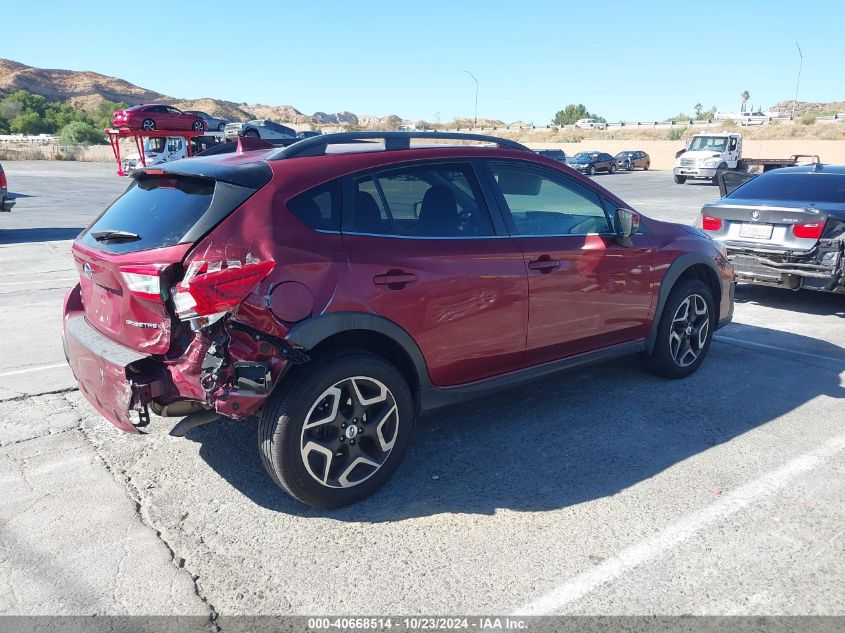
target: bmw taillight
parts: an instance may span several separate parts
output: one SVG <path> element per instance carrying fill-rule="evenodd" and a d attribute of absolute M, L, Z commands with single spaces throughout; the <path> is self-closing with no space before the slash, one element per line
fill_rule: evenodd
<path fill-rule="evenodd" d="M 134 265 L 124 266 L 120 268 L 121 275 L 128 290 L 135 296 L 144 300 L 160 302 L 164 302 L 164 296 L 161 285 L 161 272 L 165 266 L 156 264 L 148 265 Z"/>
<path fill-rule="evenodd" d="M 236 308 L 273 269 L 276 264 L 271 260 L 245 262 L 231 261 L 211 263 L 195 262 L 190 265 L 183 281 L 174 288 L 173 299 L 177 314 L 181 320 L 191 320 L 200 317 L 218 317 Z"/>
<path fill-rule="evenodd" d="M 1 167 L 0 170 L 0 188 L 6 188 L 7 186 L 7 180 L 4 172 Z"/>
<path fill-rule="evenodd" d="M 717 217 L 706 215 L 702 215 L 702 229 L 707 230 L 714 231 L 722 229 L 722 219 Z"/>
<path fill-rule="evenodd" d="M 818 239 L 822 235 L 826 222 L 825 220 L 821 222 L 797 224 L 792 226 L 792 231 L 795 237 L 800 238 L 805 238 Z"/>

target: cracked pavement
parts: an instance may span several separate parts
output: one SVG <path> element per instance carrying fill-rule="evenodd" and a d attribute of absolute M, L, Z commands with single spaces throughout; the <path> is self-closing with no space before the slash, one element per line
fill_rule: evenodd
<path fill-rule="evenodd" d="M 707 362 L 695 376 L 673 383 L 652 378 L 633 358 L 555 377 L 451 410 L 418 426 L 408 455 L 393 480 L 370 501 L 332 513 L 314 511 L 292 502 L 268 480 L 257 455 L 255 422 L 217 421 L 176 439 L 167 434 L 175 420 L 154 419 L 146 435 L 124 435 L 102 419 L 76 390 L 62 355 L 60 314 L 63 294 L 75 277 L 68 240 L 127 185 L 108 164 L 4 163 L 12 192 L 28 193 L 0 223 L 0 315 L 9 333 L 0 343 L 0 615 L 30 614 L 197 615 L 212 629 L 225 628 L 226 616 L 238 614 L 353 614 L 498 613 L 513 611 L 556 587 L 571 583 L 736 491 L 840 436 L 845 429 L 842 400 L 845 395 L 845 298 L 740 287 L 734 324 L 719 333 Z M 692 533 L 689 538 L 560 608 L 560 612 L 584 614 L 845 614 L 842 581 L 845 576 L 845 456 L 840 451 L 739 511 Z M 664 172 L 636 173 L 596 179 L 648 213 L 650 196 L 660 200 L 654 217 L 691 222 L 699 205 L 717 194 L 710 186 L 675 186 Z"/>

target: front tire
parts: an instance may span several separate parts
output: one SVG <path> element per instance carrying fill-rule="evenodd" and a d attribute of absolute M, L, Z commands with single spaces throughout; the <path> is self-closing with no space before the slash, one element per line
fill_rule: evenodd
<path fill-rule="evenodd" d="M 148 131 L 156 131 L 156 126 L 155 121 L 151 119 L 144 119 L 141 126 L 143 130 Z"/>
<path fill-rule="evenodd" d="M 687 178 L 688 177 L 684 176 L 675 175 L 674 178 L 674 182 L 677 184 L 683 184 L 686 182 Z"/>
<path fill-rule="evenodd" d="M 669 294 L 660 317 L 653 349 L 651 353 L 645 352 L 644 361 L 649 371 L 664 378 L 676 379 L 688 376 L 696 371 L 708 353 L 716 323 L 716 308 L 711 290 L 704 282 L 696 278 L 690 278 L 679 281 Z"/>
<path fill-rule="evenodd" d="M 596 172 L 595 166 L 591 165 L 590 166 L 588 169 L 588 173 L 590 176 L 594 176 Z"/>
<path fill-rule="evenodd" d="M 263 464 L 275 482 L 297 500 L 309 506 L 326 509 L 342 507 L 363 500 L 384 485 L 396 470 L 407 449 L 414 423 L 415 409 L 409 386 L 397 369 L 381 357 L 363 352 L 347 352 L 313 360 L 300 370 L 289 375 L 264 408 L 259 427 L 258 442 Z"/>

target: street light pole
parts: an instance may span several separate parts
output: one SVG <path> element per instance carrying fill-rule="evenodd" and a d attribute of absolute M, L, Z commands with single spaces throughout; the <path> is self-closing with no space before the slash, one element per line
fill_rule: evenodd
<path fill-rule="evenodd" d="M 477 125 L 477 115 L 478 97 L 479 83 L 477 79 L 469 70 L 464 71 L 473 79 L 476 85 L 475 98 L 475 105 L 473 127 L 475 128 Z"/>
<path fill-rule="evenodd" d="M 799 53 L 799 66 L 796 84 L 795 99 L 794 97 L 791 118 L 794 122 L 795 115 L 795 111 L 799 88 L 800 82 L 801 71 L 803 63 L 803 55 L 799 43 L 795 42 L 797 48 Z"/>

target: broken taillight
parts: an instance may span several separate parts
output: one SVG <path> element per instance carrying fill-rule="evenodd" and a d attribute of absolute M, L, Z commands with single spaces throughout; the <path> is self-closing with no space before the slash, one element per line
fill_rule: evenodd
<path fill-rule="evenodd" d="M 722 219 L 717 217 L 706 215 L 702 215 L 702 228 L 705 230 L 712 230 L 710 231 L 720 230 L 722 226 Z"/>
<path fill-rule="evenodd" d="M 800 238 L 806 238 L 817 239 L 821 236 L 825 226 L 826 220 L 821 222 L 797 224 L 793 225 L 792 230 L 795 237 Z"/>
<path fill-rule="evenodd" d="M 247 296 L 273 269 L 275 264 L 272 260 L 248 261 L 243 264 L 239 261 L 231 261 L 211 263 L 201 262 L 194 262 L 190 265 L 183 281 L 174 288 L 173 299 L 177 314 L 183 320 L 190 320 L 199 317 L 211 317 L 224 314 L 238 306 Z"/>
<path fill-rule="evenodd" d="M 163 302 L 165 298 L 162 291 L 160 274 L 165 265 L 151 264 L 149 265 L 130 265 L 121 267 L 120 270 L 121 275 L 129 291 L 138 298 L 151 301 Z"/>

